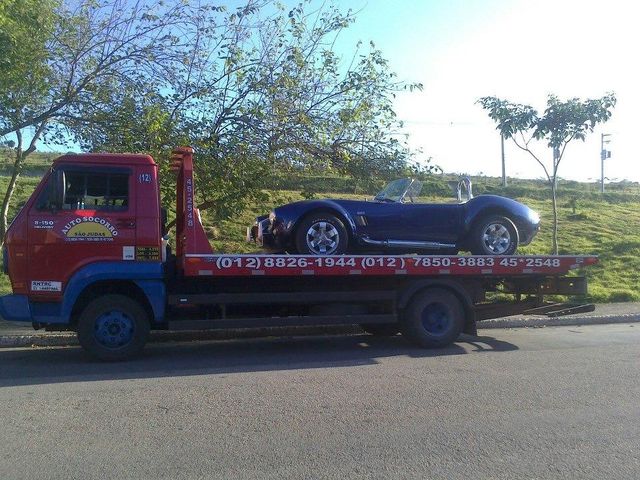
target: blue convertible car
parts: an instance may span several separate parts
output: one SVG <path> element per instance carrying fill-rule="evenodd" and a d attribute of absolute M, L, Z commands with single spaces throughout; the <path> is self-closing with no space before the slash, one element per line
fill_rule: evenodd
<path fill-rule="evenodd" d="M 454 254 L 463 249 L 479 255 L 509 255 L 514 253 L 518 246 L 530 243 L 539 228 L 539 217 L 537 213 L 519 202 L 495 195 L 472 196 L 470 180 L 466 179 L 458 183 L 458 201 L 454 203 L 429 204 L 417 202 L 423 184 L 415 179 L 405 178 L 391 182 L 370 201 L 328 199 L 300 201 L 277 207 L 268 215 L 258 217 L 255 224 L 248 229 L 247 241 L 256 241 L 269 251 L 319 255 L 367 252 L 406 253 L 431 253 Z M 461 199 L 463 186 L 466 190 L 466 199 Z"/>

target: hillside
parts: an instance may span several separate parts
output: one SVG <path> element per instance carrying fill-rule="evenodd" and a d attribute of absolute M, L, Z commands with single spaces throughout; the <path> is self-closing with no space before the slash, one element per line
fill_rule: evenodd
<path fill-rule="evenodd" d="M 607 186 L 607 193 L 600 195 L 598 185 L 561 180 L 559 188 L 560 253 L 596 254 L 600 257 L 600 265 L 589 270 L 591 298 L 596 301 L 640 301 L 640 191 L 639 183 L 624 182 Z M 513 198 L 529 205 L 540 212 L 542 220 L 541 232 L 532 244 L 521 249 L 521 253 L 536 254 L 548 254 L 551 242 L 551 205 L 548 188 L 542 181 L 509 179 L 509 186 L 502 189 L 498 178 L 483 177 L 474 179 L 474 193 L 479 194 L 489 192 Z M 310 196 L 321 197 L 362 198 L 371 197 L 376 191 L 376 181 L 366 192 L 353 179 L 337 177 L 290 176 L 270 179 L 264 182 L 276 193 L 273 205 Z M 267 213 L 269 206 L 262 205 L 249 208 L 236 218 L 215 223 L 203 211 L 203 221 L 216 251 L 235 252 L 255 251 L 255 247 L 244 242 L 245 231 L 256 215 Z M 10 216 L 14 216 L 17 207 L 28 197 L 55 154 L 33 155 L 20 181 Z M 433 202 L 449 201 L 452 195 L 449 183 L 455 176 L 443 175 L 427 178 L 422 201 Z M 0 191 L 5 191 L 8 180 L 6 159 L 0 166 Z M 5 292 L 9 290 L 8 277 L 1 275 L 0 291 Z"/>

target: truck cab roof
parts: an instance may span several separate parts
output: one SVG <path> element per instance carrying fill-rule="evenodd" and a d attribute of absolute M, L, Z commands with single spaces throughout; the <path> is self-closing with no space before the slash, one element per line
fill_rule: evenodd
<path fill-rule="evenodd" d="M 59 157 L 54 160 L 54 165 L 61 163 L 87 163 L 125 165 L 155 165 L 155 162 L 151 156 L 142 154 L 131 154 L 127 153 L 123 154 L 119 153 L 82 153 L 78 154 L 70 153 Z"/>

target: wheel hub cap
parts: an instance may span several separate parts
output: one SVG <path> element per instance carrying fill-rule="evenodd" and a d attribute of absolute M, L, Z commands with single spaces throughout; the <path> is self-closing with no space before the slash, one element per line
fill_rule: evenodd
<path fill-rule="evenodd" d="M 126 313 L 116 310 L 104 313 L 96 319 L 94 333 L 96 340 L 102 345 L 109 348 L 116 348 L 121 347 L 127 344 L 132 340 L 134 332 L 134 322 Z"/>
<path fill-rule="evenodd" d="M 508 250 L 511 240 L 510 234 L 507 228 L 501 224 L 489 224 L 486 228 L 483 234 L 483 241 L 486 249 L 494 254 L 502 254 Z"/>
<path fill-rule="evenodd" d="M 315 222 L 308 230 L 306 236 L 306 242 L 310 251 L 315 254 L 331 254 L 337 250 L 340 238 L 339 237 L 339 233 L 335 226 L 327 222 Z"/>
<path fill-rule="evenodd" d="M 422 313 L 422 323 L 425 329 L 432 335 L 442 335 L 446 333 L 451 323 L 451 319 L 448 310 L 442 305 L 438 303 L 434 303 L 427 306 Z"/>

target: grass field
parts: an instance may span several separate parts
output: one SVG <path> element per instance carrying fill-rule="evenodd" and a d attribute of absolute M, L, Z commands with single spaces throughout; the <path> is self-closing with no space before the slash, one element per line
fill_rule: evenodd
<path fill-rule="evenodd" d="M 640 184 L 627 182 L 607 186 L 608 194 L 599 194 L 597 185 L 574 182 L 561 182 L 558 201 L 560 230 L 559 243 L 561 254 L 594 254 L 600 256 L 600 264 L 587 270 L 591 300 L 600 302 L 617 301 L 640 301 Z M 542 220 L 541 231 L 531 245 L 519 249 L 522 254 L 546 254 L 550 252 L 552 215 L 548 189 L 542 182 L 531 180 L 512 180 L 507 188 L 499 187 L 499 180 L 494 178 L 474 178 L 475 193 L 491 192 L 511 197 L 528 205 L 540 212 Z M 363 198 L 372 196 L 375 191 L 354 194 L 353 181 L 338 177 L 304 177 L 277 178 L 264 183 L 277 188 L 277 203 L 301 199 L 313 191 L 316 197 Z M 268 207 L 256 206 L 248 209 L 234 219 L 213 223 L 203 211 L 203 222 L 215 250 L 222 252 L 254 252 L 256 248 L 244 242 L 246 228 L 258 214 L 268 213 Z M 26 174 L 20 180 L 10 215 L 16 214 L 16 207 L 26 200 L 49 165 L 53 155 L 35 156 L 25 170 Z M 453 176 L 436 176 L 427 182 L 424 189 L 429 196 L 421 200 L 430 202 L 451 201 L 449 182 Z M 6 164 L 0 163 L 0 192 L 4 192 L 8 181 Z M 0 274 L 0 292 L 5 293 L 10 289 L 7 276 Z"/>
<path fill-rule="evenodd" d="M 561 254 L 591 254 L 598 255 L 600 259 L 599 265 L 588 269 L 590 299 L 600 302 L 621 301 L 640 301 L 640 201 L 614 202 L 590 200 L 579 201 L 574 215 L 570 200 L 561 195 L 559 203 L 559 248 Z M 204 211 L 203 220 L 216 251 L 242 252 L 253 252 L 253 247 L 244 242 L 245 229 L 257 214 L 269 213 L 265 211 L 246 211 L 236 219 L 224 221 L 214 226 L 207 219 Z M 519 250 L 523 254 L 549 254 L 551 247 L 551 228 L 550 223 L 552 216 L 550 201 L 519 197 L 518 199 L 540 212 L 543 221 L 540 233 L 530 245 Z M 282 195 L 291 200 L 301 199 L 299 192 L 285 190 Z M 343 198 L 361 198 L 363 197 L 346 194 L 334 194 Z M 449 198 L 431 197 L 429 201 L 445 201 Z"/>

